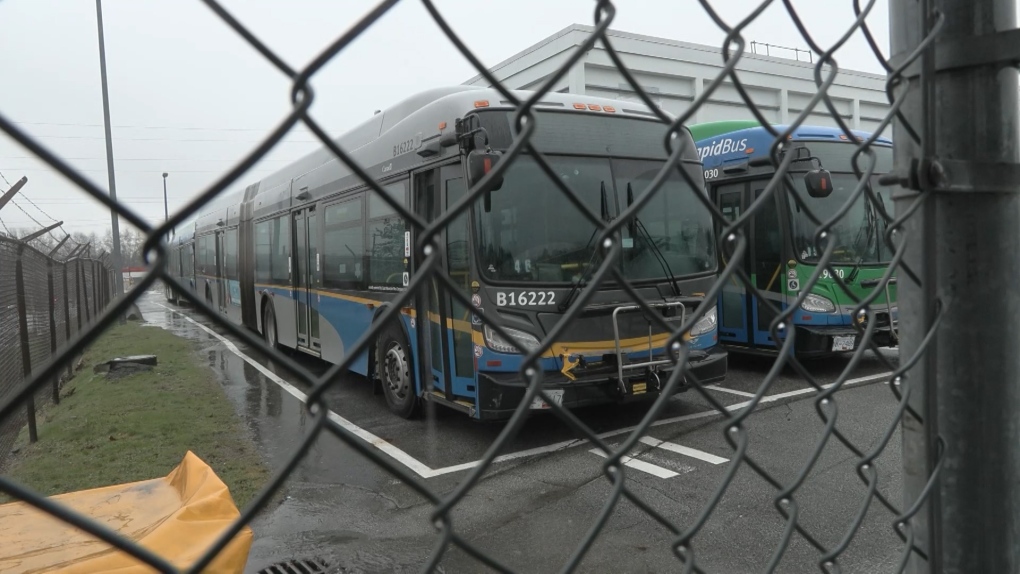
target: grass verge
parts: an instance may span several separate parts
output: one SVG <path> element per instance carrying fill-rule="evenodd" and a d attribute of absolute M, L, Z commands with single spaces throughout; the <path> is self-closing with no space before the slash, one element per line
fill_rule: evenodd
<path fill-rule="evenodd" d="M 47 496 L 97 487 L 163 477 L 179 464 L 189 449 L 210 465 L 229 488 L 235 503 L 242 509 L 268 479 L 269 471 L 249 438 L 244 425 L 210 369 L 202 364 L 190 342 L 158 327 L 144 327 L 139 323 L 130 322 L 107 330 L 85 353 L 83 369 L 63 387 L 60 405 L 50 405 L 40 414 L 37 443 L 28 444 L 26 431 L 18 439 L 18 450 L 6 466 L 5 474 Z M 111 358 L 143 354 L 156 354 L 159 364 L 151 370 L 114 378 L 92 372 L 94 366 Z M 11 501 L 0 494 L 0 503 Z"/>

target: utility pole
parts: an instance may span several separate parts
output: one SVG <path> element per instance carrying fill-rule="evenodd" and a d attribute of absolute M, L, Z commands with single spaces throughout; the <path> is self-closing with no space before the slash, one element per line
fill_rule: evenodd
<path fill-rule="evenodd" d="M 164 203 L 165 219 L 166 222 L 168 219 L 168 213 L 167 192 L 167 185 L 166 180 L 168 176 L 168 172 L 163 172 L 162 176 L 163 178 Z"/>
<path fill-rule="evenodd" d="M 99 49 L 105 132 L 108 174 L 109 182 L 109 193 L 111 200 L 116 201 L 116 191 L 110 113 L 105 51 L 101 0 L 96 0 Z M 119 229 L 119 219 L 116 211 L 111 209 L 112 252 L 112 265 L 115 271 L 114 276 L 114 293 L 117 298 L 124 294 L 123 286 L 122 262 Z"/>

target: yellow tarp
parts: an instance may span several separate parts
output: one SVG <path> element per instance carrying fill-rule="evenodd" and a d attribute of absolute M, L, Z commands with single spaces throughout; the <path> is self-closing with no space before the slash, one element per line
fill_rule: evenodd
<path fill-rule="evenodd" d="M 208 465 L 189 451 L 180 464 L 167 477 L 57 495 L 50 498 L 89 517 L 159 555 L 179 569 L 192 565 L 238 516 L 239 512 L 226 486 Z M 5 574 L 42 572 L 131 574 L 153 572 L 152 568 L 99 540 L 23 502 L 0 505 L 0 572 Z M 254 533 L 246 526 L 227 546 L 205 571 L 220 573 L 242 573 L 247 560 Z"/>

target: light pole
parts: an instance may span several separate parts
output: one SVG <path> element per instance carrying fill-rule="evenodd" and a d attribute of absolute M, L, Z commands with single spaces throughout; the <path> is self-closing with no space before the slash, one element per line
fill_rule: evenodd
<path fill-rule="evenodd" d="M 168 172 L 163 172 L 162 175 L 163 179 L 164 201 L 165 221 L 168 220 L 167 195 L 166 180 L 168 176 Z"/>
<path fill-rule="evenodd" d="M 109 180 L 109 196 L 111 200 L 116 201 L 116 187 L 115 182 L 109 99 L 107 80 L 104 36 L 101 0 L 96 0 L 98 38 L 100 62 L 100 72 L 104 113 L 104 120 L 108 176 Z M 123 284 L 122 261 L 118 217 L 116 211 L 111 208 L 112 256 L 112 265 L 115 270 L 114 279 L 114 293 L 118 298 L 124 294 Z M 122 316 L 121 323 L 125 321 Z"/>

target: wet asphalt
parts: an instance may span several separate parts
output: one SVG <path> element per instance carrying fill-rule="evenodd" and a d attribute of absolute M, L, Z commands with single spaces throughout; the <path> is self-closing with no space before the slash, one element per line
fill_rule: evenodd
<path fill-rule="evenodd" d="M 604 460 L 587 441 L 567 444 L 579 436 L 563 422 L 548 413 L 533 416 L 453 510 L 451 520 L 455 534 L 516 572 L 557 572 L 570 560 L 611 501 L 617 502 L 575 572 L 678 572 L 684 568 L 672 549 L 678 535 L 694 534 L 686 551 L 705 572 L 761 572 L 784 546 L 777 572 L 817 572 L 825 554 L 796 532 L 783 544 L 787 522 L 776 506 L 780 486 L 798 485 L 785 512 L 796 512 L 797 522 L 826 551 L 838 549 L 850 532 L 854 534 L 837 560 L 843 572 L 882 572 L 894 570 L 904 547 L 893 529 L 895 514 L 873 498 L 857 472 L 859 457 L 833 437 L 823 442 L 825 426 L 807 382 L 787 369 L 765 393 L 768 398 L 746 421 L 746 455 L 772 477 L 767 481 L 745 464 L 733 469 L 734 450 L 725 438 L 725 420 L 695 391 L 676 395 L 630 454 L 633 460 L 624 470 L 626 489 L 673 526 L 672 531 L 623 496 L 603 472 Z M 282 491 L 251 523 L 255 536 L 246 573 L 286 560 L 320 558 L 331 564 L 330 572 L 418 572 L 443 539 L 434 523 L 432 503 L 333 435 L 322 432 L 289 477 Z M 193 310 L 167 303 L 160 292 L 150 292 L 138 303 L 145 321 L 190 339 L 214 371 L 273 471 L 283 468 L 313 424 L 303 404 L 294 396 L 309 390 Z M 445 408 L 412 422 L 395 417 L 365 378 L 351 375 L 335 383 L 326 396 L 333 413 L 406 454 L 386 458 L 405 469 L 441 499 L 455 492 L 503 429 L 503 423 L 479 423 Z M 837 429 L 863 453 L 875 449 L 890 429 L 895 428 L 876 462 L 878 489 L 896 508 L 902 505 L 897 402 L 884 376 L 890 368 L 869 351 L 848 377 L 853 383 L 836 393 Z M 728 378 L 709 394 L 722 405 L 733 406 L 749 401 L 774 363 L 771 359 L 730 355 Z M 613 448 L 622 443 L 647 412 L 646 404 L 587 408 L 575 414 Z M 439 566 L 442 572 L 495 572 L 455 545 L 448 545 Z M 811 362 L 808 367 L 821 385 L 834 382 L 848 365 L 845 359 Z M 293 355 L 307 369 L 320 374 L 329 366 L 313 358 Z M 248 362 L 195 322 L 233 342 Z M 895 350 L 882 350 L 885 358 L 895 364 L 899 356 Z M 818 449 L 822 451 L 809 473 L 803 471 Z M 252 362 L 262 365 L 274 376 L 264 374 Z"/>

